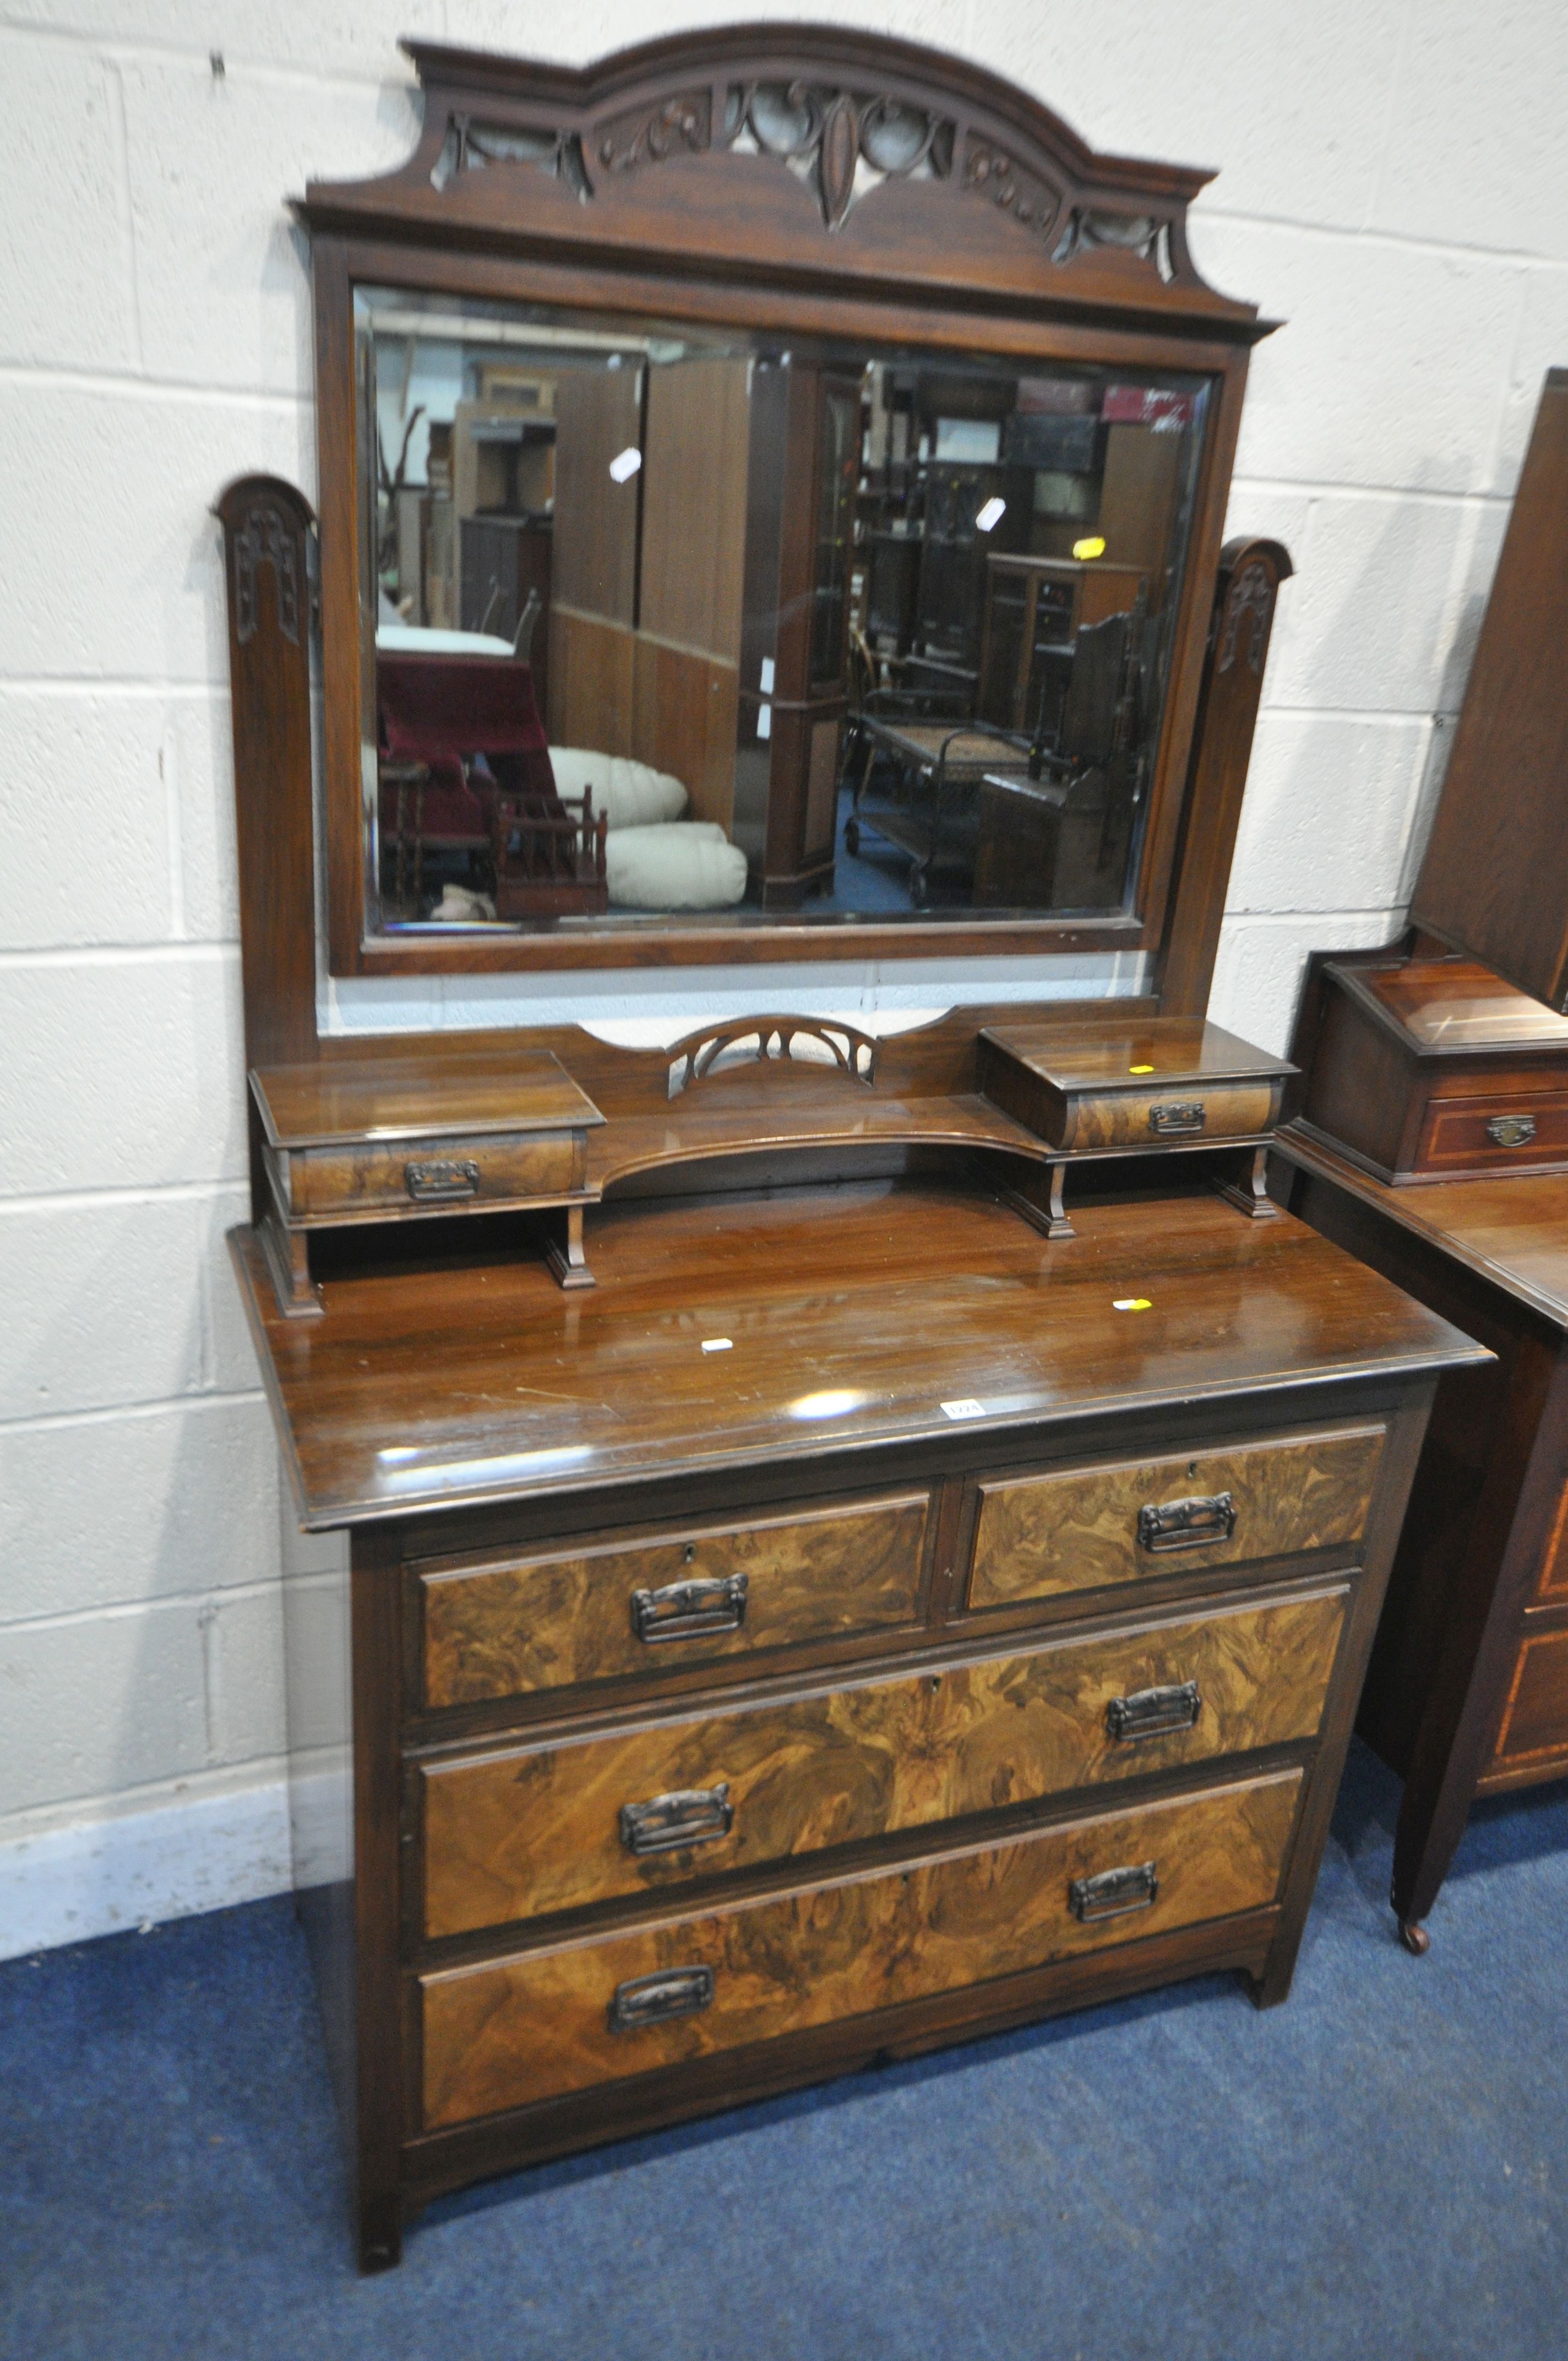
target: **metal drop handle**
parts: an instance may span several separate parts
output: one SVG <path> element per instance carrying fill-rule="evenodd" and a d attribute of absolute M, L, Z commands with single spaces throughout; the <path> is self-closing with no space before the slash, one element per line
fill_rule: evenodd
<path fill-rule="evenodd" d="M 645 1644 L 656 1644 L 740 1630 L 745 1619 L 750 1577 L 743 1572 L 720 1578 L 702 1577 L 653 1589 L 639 1588 L 630 1593 L 630 1618 L 635 1637 Z"/>
<path fill-rule="evenodd" d="M 1105 1711 L 1106 1731 L 1113 1741 L 1127 1743 L 1194 1727 L 1201 1713 L 1201 1697 L 1196 1681 L 1152 1687 L 1110 1699 Z"/>
<path fill-rule="evenodd" d="M 415 1202 L 452 1202 L 477 1195 L 480 1184 L 480 1167 L 475 1159 L 444 1159 L 430 1161 L 409 1161 L 404 1168 L 404 1181 L 409 1197 Z"/>
<path fill-rule="evenodd" d="M 730 1833 L 734 1818 L 728 1782 L 720 1782 L 712 1788 L 665 1792 L 642 1801 L 621 1806 L 619 1817 L 621 1843 L 638 1858 L 717 1840 Z"/>
<path fill-rule="evenodd" d="M 611 2031 L 633 2031 L 651 2025 L 697 2013 L 710 2005 L 714 1997 L 714 1971 L 708 1966 L 692 1966 L 656 1973 L 625 1982 L 618 1987 L 609 2004 L 609 2020 Z"/>
<path fill-rule="evenodd" d="M 1230 1541 L 1237 1524 L 1234 1496 L 1229 1490 L 1212 1496 L 1192 1496 L 1166 1503 L 1143 1505 L 1138 1511 L 1136 1532 L 1137 1546 L 1151 1554 L 1164 1554 Z"/>
<path fill-rule="evenodd" d="M 1140 1864 L 1124 1866 L 1070 1881 L 1069 1897 L 1072 1916 L 1082 1924 L 1092 1924 L 1124 1916 L 1152 1906 L 1159 1894 L 1157 1864 L 1152 1861 Z"/>

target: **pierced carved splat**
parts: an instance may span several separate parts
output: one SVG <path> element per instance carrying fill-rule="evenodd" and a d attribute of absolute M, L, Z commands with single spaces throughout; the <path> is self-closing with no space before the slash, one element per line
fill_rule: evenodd
<path fill-rule="evenodd" d="M 846 1024 L 792 1017 L 746 1018 L 684 1038 L 672 1047 L 668 1094 L 673 1100 L 691 1085 L 715 1073 L 745 1064 L 774 1062 L 832 1066 L 846 1078 L 868 1087 L 874 1082 L 878 1046 L 874 1038 Z"/>
<path fill-rule="evenodd" d="M 859 198 L 891 177 L 947 179 L 950 175 L 957 127 L 950 118 L 927 112 L 887 94 L 836 90 L 803 81 L 729 84 L 726 98 L 722 144 L 733 152 L 767 154 L 782 160 L 814 189 L 828 229 L 838 230 Z"/>
<path fill-rule="evenodd" d="M 857 31 L 795 26 L 706 29 L 646 45 L 581 71 L 409 41 L 423 90 L 426 121 L 416 155 L 385 179 L 312 190 L 301 211 L 315 228 L 433 233 L 451 204 L 450 235 L 489 244 L 539 229 L 572 242 L 627 231 L 613 192 L 634 186 L 638 238 L 665 251 L 712 254 L 729 230 L 721 159 L 754 156 L 775 160 L 812 191 L 817 220 L 786 206 L 776 227 L 793 263 L 813 270 L 875 273 L 892 250 L 917 245 L 928 260 L 914 275 L 1016 291 L 1029 256 L 1071 302 L 1142 303 L 1146 279 L 1188 291 L 1206 318 L 1252 341 L 1256 313 L 1204 289 L 1186 246 L 1185 211 L 1208 172 L 1098 156 L 1060 119 L 999 79 L 956 60 Z M 965 207 L 978 196 L 996 223 L 993 232 L 941 237 L 931 184 Z M 867 195 L 883 190 L 874 249 L 835 238 Z M 596 227 L 574 235 L 540 186 L 542 178 L 574 197 Z M 696 157 L 720 167 L 701 183 L 652 169 Z M 902 216 L 896 192 L 907 183 L 926 190 Z"/>
<path fill-rule="evenodd" d="M 276 583 L 279 628 L 284 637 L 297 648 L 301 643 L 300 533 L 275 505 L 262 501 L 253 504 L 231 533 L 236 636 L 242 646 L 251 642 L 258 627 L 257 578 L 260 566 L 270 565 Z"/>

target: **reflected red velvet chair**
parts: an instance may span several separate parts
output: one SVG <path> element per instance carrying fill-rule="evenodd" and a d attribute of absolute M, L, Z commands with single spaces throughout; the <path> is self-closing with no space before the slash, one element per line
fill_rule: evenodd
<path fill-rule="evenodd" d="M 400 906 L 411 899 L 417 912 L 422 891 L 422 862 L 427 848 L 486 853 L 493 865 L 498 916 L 504 917 L 600 911 L 607 907 L 603 818 L 593 816 L 590 795 L 566 802 L 557 795 L 529 664 L 491 656 L 400 654 L 378 656 L 377 666 L 381 831 L 396 849 L 395 888 Z"/>

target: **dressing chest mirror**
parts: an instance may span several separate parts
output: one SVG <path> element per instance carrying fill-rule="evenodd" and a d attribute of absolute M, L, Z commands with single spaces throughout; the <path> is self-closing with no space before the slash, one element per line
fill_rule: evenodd
<path fill-rule="evenodd" d="M 1071 2006 L 1224 1967 L 1266 2004 L 1287 1995 L 1389 1564 L 1437 1376 L 1481 1351 L 1266 1200 L 1259 1176 L 1289 1068 L 1204 1020 L 1283 549 L 1220 539 L 1255 311 L 1204 286 L 1185 243 L 1196 171 L 1099 157 L 1031 97 L 958 60 L 864 35 L 789 27 L 686 34 L 582 72 L 413 46 L 425 111 L 415 154 L 384 181 L 310 189 L 322 463 L 319 522 L 290 486 L 249 477 L 225 491 L 254 1218 L 231 1245 L 289 1478 L 283 1540 L 295 1885 L 320 1978 L 367 2269 L 397 2261 L 405 2224 L 438 2193 L 528 2162 Z M 712 1014 L 684 1038 L 630 1050 L 571 1025 L 344 1038 L 318 1021 L 318 974 L 389 976 L 1069 950 L 1142 954 L 1135 997 L 969 1005 L 901 1032 L 865 1014 Z M 312 625 L 318 609 L 324 733 L 312 760 Z"/>

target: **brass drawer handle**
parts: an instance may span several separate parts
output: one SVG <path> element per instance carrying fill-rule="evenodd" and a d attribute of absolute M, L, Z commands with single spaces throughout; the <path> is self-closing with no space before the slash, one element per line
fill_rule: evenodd
<path fill-rule="evenodd" d="M 744 1623 L 749 1584 L 748 1575 L 740 1573 L 719 1578 L 704 1578 L 674 1583 L 657 1589 L 638 1588 L 630 1594 L 630 1615 L 634 1635 L 647 1645 L 740 1630 Z"/>
<path fill-rule="evenodd" d="M 703 1844 L 725 1837 L 731 1831 L 734 1815 L 726 1781 L 711 1788 L 666 1792 L 643 1801 L 621 1806 L 619 1817 L 621 1843 L 638 1857 Z"/>
<path fill-rule="evenodd" d="M 1202 1102 L 1168 1102 L 1149 1106 L 1147 1123 L 1150 1133 L 1158 1137 L 1192 1136 L 1202 1133 L 1206 1124 L 1206 1104 Z"/>
<path fill-rule="evenodd" d="M 1506 1148 L 1514 1148 L 1529 1144 L 1535 1138 L 1537 1127 L 1535 1118 L 1528 1115 L 1507 1115 L 1490 1119 L 1486 1126 L 1486 1136 L 1497 1146 Z"/>
<path fill-rule="evenodd" d="M 609 2020 L 611 2031 L 630 2031 L 674 2018 L 700 2012 L 711 2004 L 714 1997 L 714 1972 L 708 1966 L 695 1966 L 655 1973 L 622 1983 L 617 1989 L 609 2004 Z"/>
<path fill-rule="evenodd" d="M 1072 1879 L 1069 1885 L 1069 1908 L 1080 1923 L 1091 1924 L 1136 1912 L 1153 1905 L 1158 1895 L 1158 1879 L 1156 1862 L 1115 1868 L 1094 1875 Z"/>
<path fill-rule="evenodd" d="M 1138 1546 L 1150 1554 L 1163 1554 L 1229 1541 L 1234 1532 L 1236 1514 L 1233 1495 L 1226 1491 L 1212 1496 L 1194 1496 L 1161 1504 L 1142 1506 L 1138 1512 L 1136 1534 Z"/>
<path fill-rule="evenodd" d="M 1181 1684 L 1153 1687 L 1113 1698 L 1106 1707 L 1105 1728 L 1111 1740 L 1127 1743 L 1194 1727 L 1201 1713 L 1201 1697 L 1197 1683 L 1190 1680 Z"/>
<path fill-rule="evenodd" d="M 448 1202 L 477 1196 L 480 1183 L 479 1164 L 472 1159 L 452 1159 L 423 1162 L 411 1161 L 404 1166 L 404 1181 L 409 1197 L 415 1202 Z"/>

